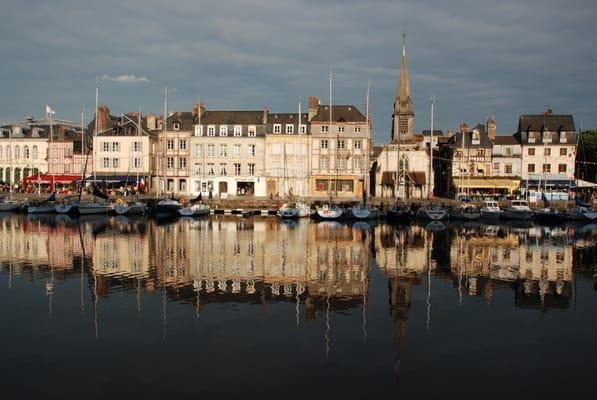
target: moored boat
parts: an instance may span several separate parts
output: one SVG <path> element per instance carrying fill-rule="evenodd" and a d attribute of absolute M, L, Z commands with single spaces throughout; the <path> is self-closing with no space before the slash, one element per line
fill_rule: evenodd
<path fill-rule="evenodd" d="M 146 209 L 146 204 L 139 202 L 129 202 L 122 204 L 114 204 L 113 211 L 118 215 L 140 215 L 145 213 Z"/>
<path fill-rule="evenodd" d="M 480 210 L 474 205 L 470 204 L 466 204 L 461 206 L 460 206 L 450 212 L 450 218 L 458 219 L 463 220 L 478 220 L 481 216 Z"/>
<path fill-rule="evenodd" d="M 440 206 L 436 204 L 431 204 L 433 205 L 426 206 L 419 208 L 416 214 L 418 218 L 429 219 L 434 221 L 438 221 L 448 217 L 449 215 L 448 211 Z"/>
<path fill-rule="evenodd" d="M 369 220 L 378 219 L 380 214 L 379 209 L 366 205 L 359 204 L 354 206 L 349 209 L 348 216 L 358 220 Z"/>
<path fill-rule="evenodd" d="M 177 214 L 179 209 L 183 208 L 182 204 L 178 201 L 174 199 L 163 199 L 157 203 L 156 212 L 158 214 Z"/>
<path fill-rule="evenodd" d="M 178 209 L 179 215 L 186 217 L 199 217 L 209 215 L 210 211 L 210 207 L 205 204 L 194 204 Z"/>
<path fill-rule="evenodd" d="M 337 205 L 331 204 L 324 204 L 323 206 L 317 209 L 317 217 L 323 220 L 335 220 L 339 219 L 343 216 L 344 210 Z"/>
<path fill-rule="evenodd" d="M 499 206 L 499 202 L 492 200 L 486 200 L 480 210 L 481 218 L 493 219 L 497 219 L 501 218 L 503 214 L 503 210 Z"/>
<path fill-rule="evenodd" d="M 389 222 L 407 221 L 415 217 L 415 212 L 411 207 L 407 207 L 403 204 L 396 203 L 387 211 L 386 216 L 386 220 Z"/>
<path fill-rule="evenodd" d="M 524 200 L 512 200 L 509 206 L 505 208 L 503 214 L 504 218 L 510 219 L 521 220 L 531 220 L 533 213 L 527 202 Z"/>
<path fill-rule="evenodd" d="M 91 202 L 89 203 L 81 203 L 78 205 L 79 213 L 83 215 L 96 214 L 106 214 L 110 212 L 113 208 L 110 203 Z"/>
<path fill-rule="evenodd" d="M 278 211 L 279 217 L 287 219 L 301 218 L 310 216 L 311 211 L 310 207 L 307 203 L 299 202 L 293 203 L 286 203 L 282 205 Z"/>
<path fill-rule="evenodd" d="M 19 211 L 22 205 L 22 203 L 17 201 L 7 199 L 6 197 L 1 197 L 0 200 L 0 212 L 14 212 Z"/>
<path fill-rule="evenodd" d="M 550 223 L 554 223 L 563 222 L 566 218 L 566 214 L 557 209 L 549 207 L 545 207 L 547 208 L 542 208 L 533 210 L 533 217 L 537 220 L 543 222 Z"/>

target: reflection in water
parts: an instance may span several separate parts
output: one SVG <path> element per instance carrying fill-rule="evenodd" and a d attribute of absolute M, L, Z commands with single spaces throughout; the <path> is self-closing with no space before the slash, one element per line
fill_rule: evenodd
<path fill-rule="evenodd" d="M 221 304 L 255 304 L 266 310 L 273 304 L 290 305 L 293 327 L 305 329 L 301 321 L 321 321 L 323 331 L 319 331 L 325 357 L 332 357 L 336 332 L 334 315 L 359 316 L 359 342 L 367 343 L 370 282 L 369 266 L 386 281 L 390 315 L 393 328 L 395 375 L 399 381 L 409 318 L 416 288 L 424 283 L 422 308 L 426 337 L 432 337 L 433 315 L 442 304 L 434 296 L 434 291 L 450 290 L 452 299 L 465 308 L 468 298 L 491 304 L 496 291 L 511 291 L 514 295 L 513 305 L 520 308 L 544 310 L 569 308 L 575 294 L 573 283 L 575 268 L 592 268 L 591 262 L 582 262 L 595 247 L 596 229 L 589 226 L 546 227 L 467 224 L 434 224 L 395 227 L 383 224 L 356 224 L 352 226 L 334 222 L 282 221 L 272 218 L 241 218 L 220 216 L 201 220 L 185 219 L 156 222 L 144 219 L 88 217 L 84 218 L 6 216 L 0 219 L 0 265 L 8 275 L 7 288 L 12 289 L 15 278 L 32 282 L 44 279 L 50 319 L 56 306 L 53 296 L 61 289 L 55 283 L 77 278 L 80 314 L 86 313 L 85 297 L 90 295 L 95 337 L 103 336 L 100 314 L 114 311 L 102 310 L 103 300 L 120 291 L 134 292 L 136 310 L 141 312 L 152 293 L 158 292 L 161 311 L 161 339 L 168 340 L 169 302 L 191 305 L 194 317 L 200 317 L 205 309 Z M 436 333 L 442 329 L 436 324 Z"/>

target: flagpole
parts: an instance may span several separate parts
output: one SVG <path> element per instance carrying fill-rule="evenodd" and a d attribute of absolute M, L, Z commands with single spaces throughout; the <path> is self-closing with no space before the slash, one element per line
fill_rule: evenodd
<path fill-rule="evenodd" d="M 53 137 L 53 124 L 52 117 L 53 111 L 50 106 L 46 106 L 46 112 L 49 114 L 50 130 L 49 150 L 48 155 L 52 149 Z M 50 175 L 51 175 L 51 191 L 54 191 L 55 189 L 54 172 L 52 168 Z M 49 157 L 50 164 L 48 166 L 49 171 L 51 167 L 51 157 Z"/>

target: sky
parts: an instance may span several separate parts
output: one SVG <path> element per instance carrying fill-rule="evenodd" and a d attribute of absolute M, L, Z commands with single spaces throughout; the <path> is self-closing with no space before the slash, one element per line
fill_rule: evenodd
<path fill-rule="evenodd" d="M 435 129 L 456 129 L 462 120 L 473 126 L 495 116 L 498 134 L 511 134 L 516 130 L 519 114 L 541 114 L 549 107 L 556 113 L 573 114 L 577 127 L 597 128 L 597 26 L 594 22 L 597 8 L 596 0 L 413 0 L 165 0 L 55 0 L 49 1 L 3 0 L 0 30 L 0 123 L 22 120 L 29 115 L 42 119 L 46 103 L 54 107 L 56 118 L 79 121 L 82 107 L 86 109 L 86 121 L 91 120 L 95 103 L 96 78 L 100 91 L 100 103 L 109 105 L 112 114 L 133 111 L 163 113 L 164 83 L 169 87 L 169 111 L 189 111 L 199 98 L 208 109 L 237 110 L 261 109 L 267 105 L 271 112 L 297 112 L 299 100 L 305 110 L 308 96 L 318 96 L 324 104 L 329 102 L 329 72 L 333 69 L 333 104 L 352 104 L 364 111 L 367 87 L 369 82 L 374 141 L 379 144 L 390 141 L 391 117 L 399 72 L 403 30 L 406 37 L 411 92 L 414 104 L 416 132 L 430 128 L 430 97 L 435 97 Z"/>

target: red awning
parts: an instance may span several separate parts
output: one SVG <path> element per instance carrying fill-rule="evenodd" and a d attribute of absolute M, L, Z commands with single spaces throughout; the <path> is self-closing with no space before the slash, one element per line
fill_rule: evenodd
<path fill-rule="evenodd" d="M 24 187 L 31 183 L 36 184 L 49 184 L 56 183 L 69 184 L 81 178 L 81 175 L 58 175 L 43 174 L 39 175 L 35 175 L 23 178 L 22 181 Z"/>

